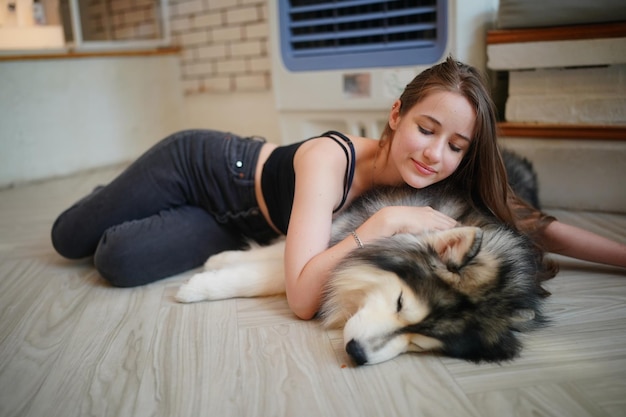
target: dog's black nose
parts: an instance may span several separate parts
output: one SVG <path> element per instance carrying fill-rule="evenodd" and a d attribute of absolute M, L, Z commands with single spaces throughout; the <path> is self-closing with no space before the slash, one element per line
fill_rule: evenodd
<path fill-rule="evenodd" d="M 354 361 L 358 365 L 364 365 L 367 361 L 367 357 L 360 343 L 353 339 L 347 343 L 346 347 L 346 351 Z"/>

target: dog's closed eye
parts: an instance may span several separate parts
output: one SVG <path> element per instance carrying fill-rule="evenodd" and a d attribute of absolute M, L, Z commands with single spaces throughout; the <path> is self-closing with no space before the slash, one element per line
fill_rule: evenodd
<path fill-rule="evenodd" d="M 398 313 L 402 310 L 403 306 L 403 292 L 401 291 L 399 296 L 397 300 L 397 311 Z"/>

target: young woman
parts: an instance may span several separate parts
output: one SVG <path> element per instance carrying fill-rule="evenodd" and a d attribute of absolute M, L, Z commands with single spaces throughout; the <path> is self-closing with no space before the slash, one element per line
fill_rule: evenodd
<path fill-rule="evenodd" d="M 530 234 L 548 250 L 583 259 L 626 267 L 626 246 L 574 227 L 566 225 L 527 207 L 510 193 L 496 140 L 496 123 L 492 102 L 481 78 L 475 69 L 450 58 L 417 76 L 393 105 L 381 141 L 333 132 L 291 145 L 278 147 L 256 138 L 241 138 L 231 134 L 200 130 L 180 132 L 165 139 L 148 151 L 107 186 L 99 188 L 60 215 L 52 228 L 52 242 L 58 253 L 69 258 L 81 258 L 93 255 L 96 268 L 112 285 L 126 287 L 144 284 L 199 266 L 212 254 L 242 247 L 247 239 L 267 243 L 282 234 L 286 235 L 285 264 L 287 300 L 294 313 L 303 320 L 313 317 L 319 306 L 322 286 L 338 261 L 350 251 L 375 239 L 403 232 L 417 233 L 454 227 L 455 220 L 428 207 L 385 207 L 356 229 L 355 234 L 328 248 L 332 217 L 366 191 L 376 186 L 407 184 L 418 189 L 442 181 L 452 181 L 459 184 L 476 206 L 490 211 L 501 220 Z"/>

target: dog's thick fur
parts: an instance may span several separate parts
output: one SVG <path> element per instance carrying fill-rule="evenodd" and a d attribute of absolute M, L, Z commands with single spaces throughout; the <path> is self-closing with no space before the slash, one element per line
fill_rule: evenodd
<path fill-rule="evenodd" d="M 430 206 L 458 220 L 460 226 L 450 230 L 419 235 L 401 234 L 382 239 L 354 250 L 335 268 L 325 288 L 319 316 L 327 328 L 343 328 L 346 350 L 357 365 L 383 362 L 407 351 L 438 351 L 449 356 L 477 362 L 511 360 L 519 354 L 521 346 L 517 332 L 541 327 L 546 321 L 541 311 L 542 289 L 538 281 L 543 274 L 542 255 L 528 238 L 499 223 L 494 217 L 480 211 L 461 198 L 459 193 L 436 184 L 419 191 L 408 187 L 378 189 L 360 198 L 334 221 L 331 245 L 343 239 L 380 208 L 391 205 Z M 205 266 L 206 271 L 195 275 L 178 291 L 177 300 L 183 302 L 269 295 L 284 292 L 283 241 L 266 247 L 257 247 L 249 251 L 229 251 L 210 257 Z"/>

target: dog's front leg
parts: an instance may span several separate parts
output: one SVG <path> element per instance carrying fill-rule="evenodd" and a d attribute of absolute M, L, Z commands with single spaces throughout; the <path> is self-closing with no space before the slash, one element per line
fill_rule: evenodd
<path fill-rule="evenodd" d="M 239 297 L 252 297 L 273 295 L 285 292 L 283 260 L 274 258 L 249 262 L 244 262 L 238 265 L 233 265 L 217 270 L 211 270 L 196 274 L 188 282 L 181 286 L 175 298 L 178 302 L 188 303 L 206 300 L 216 300 Z"/>
<path fill-rule="evenodd" d="M 204 270 L 216 270 L 251 262 L 256 261 L 263 261 L 271 259 L 280 259 L 282 262 L 284 251 L 285 243 L 284 239 L 280 239 L 269 245 L 265 246 L 261 246 L 252 242 L 249 249 L 245 250 L 239 250 L 225 251 L 211 256 L 206 262 L 204 266 Z"/>

